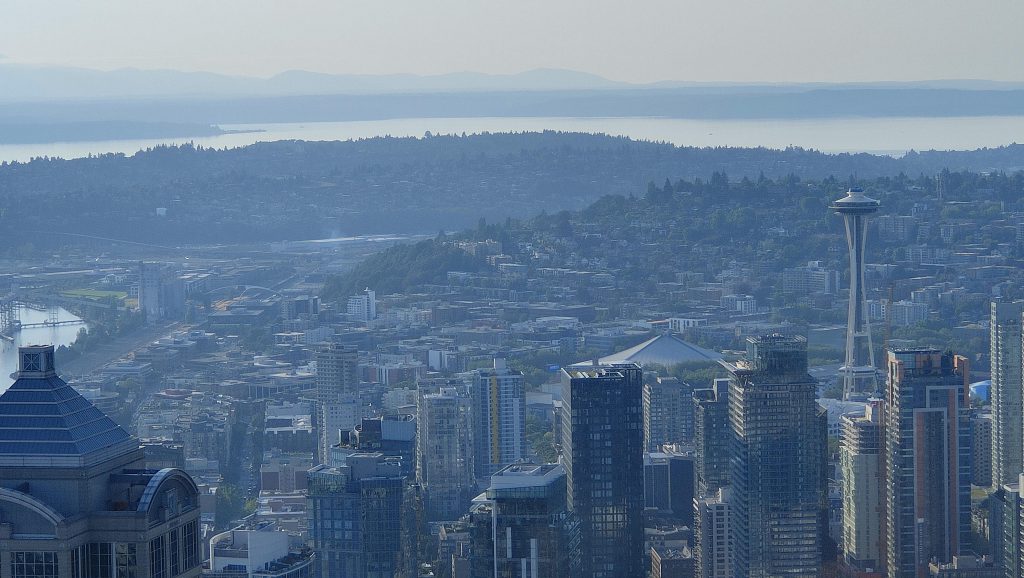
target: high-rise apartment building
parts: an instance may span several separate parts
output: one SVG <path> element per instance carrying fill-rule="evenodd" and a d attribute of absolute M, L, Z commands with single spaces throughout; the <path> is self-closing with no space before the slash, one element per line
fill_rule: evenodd
<path fill-rule="evenodd" d="M 867 406 L 864 415 L 846 415 L 841 418 L 842 432 L 840 451 L 840 465 L 842 481 L 842 510 L 843 514 L 842 547 L 845 565 L 853 576 L 863 573 L 879 572 L 885 565 L 883 500 L 884 457 L 881 421 L 882 405 L 880 400 L 871 400 Z"/>
<path fill-rule="evenodd" d="M 735 578 L 733 567 L 734 547 L 730 521 L 731 516 L 729 500 L 729 488 L 725 487 L 717 490 L 713 495 L 695 498 L 695 540 L 694 555 L 696 562 L 698 576 L 702 578 Z"/>
<path fill-rule="evenodd" d="M 1002 484 L 989 498 L 993 522 L 990 532 L 990 543 L 994 560 L 997 566 L 1001 568 L 1003 578 L 1024 578 L 1024 506 L 1024 473 L 1016 484 Z"/>
<path fill-rule="evenodd" d="M 403 514 L 404 482 L 399 458 L 385 458 L 381 453 L 357 453 L 347 457 L 343 465 L 335 467 L 319 465 L 308 472 L 308 494 L 310 506 L 310 535 L 316 554 L 320 578 L 389 578 L 407 571 L 401 567 L 402 524 Z"/>
<path fill-rule="evenodd" d="M 642 370 L 637 364 L 573 365 L 562 370 L 562 460 L 567 474 L 567 503 L 573 519 L 569 551 L 571 577 L 612 578 L 644 575 L 642 512 L 644 503 L 642 413 Z"/>
<path fill-rule="evenodd" d="M 523 373 L 507 368 L 504 358 L 495 358 L 491 369 L 478 369 L 472 373 L 471 397 L 473 402 L 475 470 L 477 478 L 486 478 L 506 466 L 526 458 L 525 419 L 526 415 L 525 384 Z"/>
<path fill-rule="evenodd" d="M 315 380 L 320 434 L 319 445 L 320 462 L 326 462 L 330 454 L 330 448 L 342 440 L 342 435 L 346 435 L 359 423 L 362 416 L 358 388 L 358 352 L 354 346 L 331 343 L 316 353 L 316 375 Z"/>
<path fill-rule="evenodd" d="M 971 437 L 972 449 L 971 453 L 972 467 L 971 483 L 976 486 L 987 487 L 993 486 L 993 467 L 992 463 L 993 451 L 992 446 L 994 442 L 992 432 L 993 422 L 991 413 L 976 412 L 971 419 Z"/>
<path fill-rule="evenodd" d="M 165 319 L 179 319 L 184 315 L 185 303 L 185 288 L 183 280 L 172 267 L 161 263 L 147 262 L 140 262 L 139 267 L 139 308 L 144 313 L 147 323 L 153 323 Z"/>
<path fill-rule="evenodd" d="M 643 398 L 644 444 L 648 452 L 659 452 L 663 443 L 689 443 L 693 439 L 694 419 L 693 387 L 675 377 L 658 377 L 655 381 L 644 384 Z"/>
<path fill-rule="evenodd" d="M 990 312 L 990 356 L 991 378 L 990 398 L 992 409 L 992 485 L 997 486 L 1016 483 L 1018 475 L 1024 470 L 1024 434 L 1024 382 L 1022 376 L 1022 318 L 1024 314 L 1024 301 L 1009 302 L 992 302 Z"/>
<path fill-rule="evenodd" d="M 696 454 L 696 491 L 698 496 L 709 496 L 715 494 L 717 490 L 729 484 L 730 476 L 731 429 L 729 422 L 729 378 L 715 379 L 711 388 L 695 390 L 693 394 L 695 415 L 694 425 Z"/>
<path fill-rule="evenodd" d="M 467 511 L 474 485 L 474 479 L 471 406 L 469 398 L 464 391 L 454 387 L 443 387 L 436 393 L 421 393 L 418 398 L 417 435 L 417 457 L 416 478 L 424 494 L 426 518 L 431 521 L 456 520 Z"/>
<path fill-rule="evenodd" d="M 903 348 L 887 350 L 887 388 L 885 400 L 886 514 L 887 573 L 890 578 L 915 578 L 927 574 L 929 561 L 948 563 L 967 546 L 971 529 L 970 456 L 971 451 L 968 395 L 968 359 L 932 348 Z"/>
<path fill-rule="evenodd" d="M 349 297 L 346 309 L 349 319 L 353 321 L 368 322 L 377 318 L 375 291 L 368 288 L 364 290 L 363 294 Z"/>
<path fill-rule="evenodd" d="M 56 578 L 102 576 L 134 576 L 140 578 L 171 578 L 200 576 L 202 559 L 199 534 L 199 493 L 190 475 L 179 469 L 146 470 L 140 443 L 56 375 L 53 346 L 29 346 L 19 348 L 19 368 L 15 383 L 0 396 L 0 575 L 4 578 Z"/>
<path fill-rule="evenodd" d="M 784 576 L 815 578 L 821 575 L 823 542 L 822 519 L 825 503 L 826 424 L 823 411 L 816 401 L 817 381 L 807 373 L 807 341 L 802 337 L 775 335 L 748 338 L 746 360 L 726 365 L 730 373 L 729 414 L 733 446 L 730 490 L 735 552 L 735 570 L 738 576 L 761 578 Z"/>
<path fill-rule="evenodd" d="M 491 477 L 488 489 L 474 500 L 471 516 L 471 561 L 474 578 L 560 578 L 566 575 L 567 561 L 564 529 L 566 518 L 566 479 L 564 467 L 556 464 L 540 465 L 524 463 L 508 466 Z"/>

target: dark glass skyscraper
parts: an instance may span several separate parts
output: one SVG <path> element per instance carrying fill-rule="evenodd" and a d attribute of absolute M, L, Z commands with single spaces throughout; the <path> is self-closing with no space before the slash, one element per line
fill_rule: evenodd
<path fill-rule="evenodd" d="M 323 578 L 383 578 L 402 574 L 402 511 L 404 488 L 400 459 L 387 458 L 380 453 L 357 453 L 347 457 L 344 464 L 334 467 L 320 465 L 308 471 L 308 493 L 311 518 L 310 535 L 318 556 L 319 576 Z"/>
<path fill-rule="evenodd" d="M 716 379 L 710 389 L 698 389 L 693 392 L 695 416 L 695 436 L 696 456 L 695 460 L 697 495 L 702 497 L 714 495 L 718 489 L 728 485 L 730 473 L 729 469 L 731 432 L 729 424 L 728 401 L 728 379 Z"/>
<path fill-rule="evenodd" d="M 642 371 L 638 365 L 630 364 L 575 366 L 563 369 L 562 457 L 567 477 L 567 501 L 574 523 L 570 538 L 570 576 L 592 578 L 618 578 L 644 575 L 642 514 L 644 502 L 642 412 Z"/>
<path fill-rule="evenodd" d="M 564 577 L 566 556 L 563 531 L 566 512 L 564 467 L 557 464 L 543 464 L 520 463 L 508 466 L 491 477 L 488 489 L 475 499 L 470 513 L 471 566 L 474 577 L 515 578 L 559 578 Z"/>
<path fill-rule="evenodd" d="M 747 359 L 727 367 L 731 374 L 729 389 L 729 419 L 732 432 L 731 487 L 736 576 L 763 578 L 782 576 L 815 578 L 821 575 L 823 538 L 821 519 L 824 503 L 826 426 L 823 413 L 816 401 L 817 381 L 807 373 L 807 343 L 803 337 L 775 335 L 747 339 Z"/>

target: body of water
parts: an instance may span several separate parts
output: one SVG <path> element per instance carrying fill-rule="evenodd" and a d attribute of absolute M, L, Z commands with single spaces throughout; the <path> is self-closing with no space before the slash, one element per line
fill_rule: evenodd
<path fill-rule="evenodd" d="M 792 119 L 693 119 L 630 117 L 605 118 L 549 117 L 413 118 L 367 121 L 221 125 L 226 130 L 239 131 L 211 137 L 50 143 L 23 145 L 0 145 L 0 161 L 27 161 L 34 157 L 78 158 L 112 152 L 129 154 L 163 144 L 180 144 L 189 142 L 206 147 L 231 148 L 255 143 L 290 139 L 317 141 L 348 140 L 388 135 L 421 137 L 428 131 L 435 134 L 557 130 L 627 136 L 636 139 L 668 142 L 681 146 L 721 146 L 782 148 L 796 146 L 830 152 L 866 152 L 899 156 L 909 150 L 968 150 L 1024 142 L 1024 116 L 989 117 L 919 117 Z"/>
<path fill-rule="evenodd" d="M 13 334 L 14 342 L 0 339 L 0 393 L 6 390 L 14 380 L 9 376 L 18 370 L 18 359 L 17 355 L 18 347 L 22 345 L 69 345 L 74 342 L 80 329 L 87 326 L 83 323 L 43 327 L 27 327 Z M 42 323 L 50 319 L 51 311 L 43 311 L 22 307 L 20 311 L 20 319 L 23 324 Z M 81 319 L 62 308 L 56 307 L 56 317 L 58 321 L 81 321 Z"/>

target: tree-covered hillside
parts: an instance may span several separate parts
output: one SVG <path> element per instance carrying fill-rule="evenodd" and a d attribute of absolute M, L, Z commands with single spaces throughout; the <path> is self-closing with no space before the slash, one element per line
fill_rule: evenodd
<path fill-rule="evenodd" d="M 934 175 L 945 167 L 988 171 L 1024 167 L 1024 145 L 967 152 L 921 152 L 897 158 L 864 154 L 831 155 L 800 149 L 689 148 L 601 135 L 546 132 L 415 138 L 381 138 L 341 142 L 282 141 L 229 150 L 213 150 L 189 146 L 157 148 L 131 156 L 113 155 L 73 160 L 39 159 L 29 163 L 0 163 L 0 246 L 16 246 L 29 237 L 39 248 L 67 243 L 67 238 L 44 233 L 62 232 L 168 245 L 290 240 L 366 233 L 427 233 L 471 227 L 482 216 L 492 222 L 531 216 L 542 210 L 552 213 L 583 208 L 603 196 L 641 194 L 649 181 L 709 179 L 716 172 L 733 180 L 784 179 L 793 174 L 808 179 L 916 175 Z"/>
<path fill-rule="evenodd" d="M 356 294 L 367 286 L 382 294 L 399 292 L 424 284 L 445 284 L 447 271 L 474 272 L 481 268 L 484 261 L 439 239 L 422 241 L 414 244 L 393 246 L 365 260 L 343 276 L 335 277 L 328 281 L 322 293 L 325 298 L 343 297 Z"/>

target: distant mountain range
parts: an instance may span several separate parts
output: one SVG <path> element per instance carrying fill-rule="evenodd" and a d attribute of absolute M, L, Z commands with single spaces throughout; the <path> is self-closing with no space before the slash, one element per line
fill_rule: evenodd
<path fill-rule="evenodd" d="M 1024 83 L 1008 83 L 976 80 L 952 80 L 834 84 L 815 83 L 795 84 L 706 83 L 670 81 L 647 84 L 634 84 L 610 80 L 590 73 L 558 69 L 537 69 L 515 74 L 492 74 L 465 72 L 428 76 L 409 74 L 372 75 L 330 74 L 296 70 L 287 71 L 268 78 L 235 76 L 206 72 L 187 72 L 171 70 L 144 70 L 128 68 L 109 71 L 51 66 L 36 66 L 0 63 L 0 102 L 30 102 L 44 100 L 211 97 L 219 98 L 309 95 L 455 92 L 558 91 L 645 89 L 669 89 L 699 92 L 732 93 L 796 92 L 817 89 L 869 88 L 898 89 L 1011 90 L 1024 88 Z"/>
<path fill-rule="evenodd" d="M 649 84 L 630 84 L 572 70 L 541 69 L 515 74 L 456 73 L 432 76 L 399 75 L 338 75 L 292 70 L 265 79 L 201 72 L 125 69 L 102 71 L 88 69 L 0 64 L 0 144 L 203 136 L 220 133 L 219 125 L 458 117 L 650 117 L 704 119 L 816 119 L 846 117 L 1024 116 L 1024 84 L 971 80 L 842 84 L 781 84 L 703 83 L 674 81 Z"/>
<path fill-rule="evenodd" d="M 408 74 L 374 75 L 329 74 L 297 70 L 286 71 L 269 78 L 234 76 L 205 72 L 187 72 L 171 70 L 144 70 L 127 68 L 109 71 L 60 67 L 42 67 L 2 64 L 0 68 L 0 86 L 4 87 L 0 100 L 9 102 L 60 99 L 74 99 L 152 97 L 242 97 L 413 92 L 445 92 L 527 90 L 532 91 L 625 88 L 633 86 L 586 73 L 564 70 L 539 69 L 517 74 L 497 75 L 470 72 L 428 76 Z"/>

